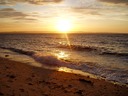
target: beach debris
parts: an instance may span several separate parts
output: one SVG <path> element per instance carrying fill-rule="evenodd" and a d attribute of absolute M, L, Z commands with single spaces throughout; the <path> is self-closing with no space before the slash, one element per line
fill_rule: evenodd
<path fill-rule="evenodd" d="M 23 89 L 22 89 L 18 89 L 22 92 L 26 91 Z"/>
<path fill-rule="evenodd" d="M 9 57 L 9 55 L 5 55 L 5 57 Z"/>
<path fill-rule="evenodd" d="M 73 85 L 68 85 L 69 88 L 73 87 L 71 86 Z"/>
<path fill-rule="evenodd" d="M 80 95 L 82 95 L 83 91 L 84 90 L 79 90 L 74 93 L 76 93 Z"/>
<path fill-rule="evenodd" d="M 28 83 L 28 85 L 34 85 L 32 83 Z"/>
<path fill-rule="evenodd" d="M 44 96 L 50 96 L 46 93 L 41 94 Z"/>
<path fill-rule="evenodd" d="M 82 79 L 80 77 L 79 81 L 85 83 L 89 84 L 93 86 L 93 82 L 92 82 L 88 80 Z"/>
<path fill-rule="evenodd" d="M 0 92 L 0 96 L 3 96 L 4 94 Z"/>
<path fill-rule="evenodd" d="M 16 78 L 16 76 L 14 75 L 5 75 L 8 77 L 12 79 Z"/>

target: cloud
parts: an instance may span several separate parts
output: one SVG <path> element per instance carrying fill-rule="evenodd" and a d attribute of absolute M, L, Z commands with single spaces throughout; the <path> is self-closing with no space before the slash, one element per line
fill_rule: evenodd
<path fill-rule="evenodd" d="M 30 17 L 29 18 L 27 17 L 23 18 L 21 17 L 17 17 L 13 19 L 18 21 L 22 20 L 23 21 L 37 21 L 37 19 Z"/>
<path fill-rule="evenodd" d="M 3 8 L 5 9 L 0 9 L 0 18 L 12 18 L 14 20 L 30 20 L 28 21 L 32 20 L 30 21 L 36 20 L 38 19 L 36 19 L 31 17 L 34 17 L 28 14 L 26 14 L 22 12 L 16 11 L 15 9 L 11 8 Z"/>
<path fill-rule="evenodd" d="M 128 5 L 128 0 L 99 0 L 99 1 L 111 3 L 118 4 L 120 3 Z"/>
<path fill-rule="evenodd" d="M 5 9 L 1 9 L 0 12 L 0 18 L 9 18 L 20 17 L 24 17 L 29 16 L 27 14 L 20 12 L 17 11 L 12 8 L 3 8 Z"/>
<path fill-rule="evenodd" d="M 98 15 L 96 16 L 101 15 L 103 15 L 96 9 L 87 9 L 77 8 L 73 8 L 72 11 L 78 13 L 80 13 L 84 15 Z"/>
<path fill-rule="evenodd" d="M 0 0 L 0 4 L 3 5 L 9 5 L 7 4 L 12 5 L 20 2 L 21 3 L 25 3 L 26 2 L 32 4 L 40 5 L 41 4 L 48 3 L 52 2 L 57 3 L 61 2 L 63 0 Z"/>
<path fill-rule="evenodd" d="M 118 16 L 122 16 L 120 15 L 121 11 L 122 13 L 123 11 L 125 15 L 125 12 L 124 11 L 128 10 L 125 8 L 128 6 L 122 6 L 122 4 L 128 4 L 128 0 L 76 0 L 74 1 L 78 1 L 73 3 L 74 0 L 69 0 L 69 1 L 68 0 L 66 1 L 71 4 L 69 5 L 73 7 L 71 7 L 73 12 L 75 12 L 79 14 L 79 13 L 85 15 L 83 16 L 88 15 L 95 15 L 100 16 L 98 15 L 104 16 L 108 16 L 109 14 L 107 13 L 112 13 L 109 15 L 113 15 L 114 13 L 118 13 Z M 118 7 L 120 6 L 116 6 L 113 4 L 119 4 L 121 5 L 119 9 Z M 113 3 L 111 4 L 103 4 L 102 2 Z"/>
<path fill-rule="evenodd" d="M 16 11 L 12 8 L 3 8 L 5 9 L 1 9 L 0 12 L 12 12 Z"/>

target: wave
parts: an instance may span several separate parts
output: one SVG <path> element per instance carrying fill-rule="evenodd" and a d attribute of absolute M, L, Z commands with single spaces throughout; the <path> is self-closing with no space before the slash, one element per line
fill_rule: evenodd
<path fill-rule="evenodd" d="M 65 67 L 77 70 L 81 70 L 81 71 L 90 73 L 96 75 L 106 78 L 108 80 L 119 82 L 124 84 L 128 84 L 128 79 L 127 81 L 128 76 L 127 73 L 128 75 L 128 70 L 114 69 L 109 68 L 105 67 L 99 65 L 94 62 L 81 62 L 77 63 L 72 61 L 63 60 L 59 59 L 55 56 L 51 54 L 47 54 L 39 53 L 31 51 L 24 51 L 26 50 L 12 48 L 0 47 L 0 48 L 5 49 L 11 50 L 11 51 L 26 55 L 30 56 L 32 58 L 36 61 L 47 66 L 52 67 Z"/>
<path fill-rule="evenodd" d="M 68 63 L 63 60 L 58 59 L 56 56 L 49 54 L 41 54 L 37 53 L 32 56 L 32 57 L 38 62 L 42 64 L 46 64 L 47 66 L 56 67 L 63 66 L 67 64 Z"/>
<path fill-rule="evenodd" d="M 101 47 L 85 46 L 79 45 L 61 45 L 57 47 L 60 48 L 64 48 L 74 50 L 81 51 L 85 51 L 89 52 L 92 51 L 98 53 L 100 55 L 107 55 L 120 56 L 128 56 L 128 53 L 124 53 L 114 52 L 108 51 L 108 49 Z"/>
<path fill-rule="evenodd" d="M 34 54 L 36 53 L 32 51 L 27 51 L 20 49 L 13 48 L 9 47 L 10 48 L 4 47 L 0 47 L 2 49 L 7 49 L 12 51 L 15 52 L 26 55 L 31 56 Z"/>
<path fill-rule="evenodd" d="M 105 55 L 118 56 L 123 56 L 128 57 L 128 53 L 124 53 L 112 52 L 107 50 L 103 48 L 99 49 L 101 48 L 92 47 L 88 46 L 72 45 L 68 46 L 69 45 L 63 45 L 61 46 L 57 46 L 60 48 L 65 48 L 74 50 L 83 51 L 89 51 L 87 52 L 93 51 L 99 54 L 100 55 Z M 30 56 L 34 56 L 34 58 L 36 57 L 34 55 L 36 54 L 37 56 L 36 52 L 32 51 L 27 51 L 20 49 L 18 49 L 10 47 L 0 47 L 0 48 L 5 49 L 11 50 L 11 51 L 26 55 Z"/>
<path fill-rule="evenodd" d="M 83 51 L 91 51 L 98 50 L 94 47 L 88 46 L 74 45 L 61 45 L 57 47 L 61 48 L 65 48 L 74 50 Z"/>
<path fill-rule="evenodd" d="M 128 53 L 123 53 L 111 52 L 102 52 L 101 55 L 110 55 L 123 56 L 128 56 Z"/>
<path fill-rule="evenodd" d="M 63 60 L 58 59 L 56 56 L 49 54 L 43 54 L 32 51 L 26 51 L 21 49 L 11 48 L 4 47 L 0 47 L 1 49 L 5 49 L 15 52 L 20 53 L 18 54 L 23 54 L 31 57 L 38 62 L 42 64 L 45 64 L 49 66 L 61 66 L 66 64 L 67 63 Z"/>

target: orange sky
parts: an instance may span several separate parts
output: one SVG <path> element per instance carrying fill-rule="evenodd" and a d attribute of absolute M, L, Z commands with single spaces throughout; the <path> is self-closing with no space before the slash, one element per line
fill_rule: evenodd
<path fill-rule="evenodd" d="M 56 25 L 59 19 L 64 20 L 70 20 L 72 24 L 71 23 L 72 27 L 70 30 L 72 32 L 88 32 L 92 33 L 96 32 L 121 33 L 128 33 L 128 1 L 126 0 L 0 0 L 0 32 L 27 32 L 38 32 L 36 31 L 43 32 L 55 32 L 60 31 L 55 27 L 58 25 Z"/>

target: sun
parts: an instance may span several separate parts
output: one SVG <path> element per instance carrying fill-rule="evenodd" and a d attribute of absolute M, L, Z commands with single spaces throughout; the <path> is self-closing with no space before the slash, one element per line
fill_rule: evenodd
<path fill-rule="evenodd" d="M 66 33 L 70 31 L 72 27 L 72 24 L 70 20 L 66 19 L 61 19 L 57 21 L 56 27 L 59 32 Z"/>

